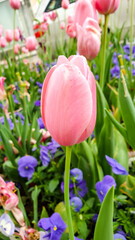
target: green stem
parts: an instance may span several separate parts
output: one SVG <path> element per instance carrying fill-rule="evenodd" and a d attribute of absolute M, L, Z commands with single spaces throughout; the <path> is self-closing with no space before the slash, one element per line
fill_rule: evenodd
<path fill-rule="evenodd" d="M 15 18 L 16 10 L 14 10 L 13 19 L 13 55 L 14 57 L 14 53 L 15 43 Z"/>
<path fill-rule="evenodd" d="M 130 87 L 133 87 L 131 86 L 132 80 L 132 53 L 133 39 L 133 19 L 134 5 L 134 0 L 131 0 L 131 12 L 130 17 L 131 15 L 130 22 L 130 79 L 129 77 L 130 81 Z"/>
<path fill-rule="evenodd" d="M 71 211 L 70 207 L 69 196 L 69 185 L 70 169 L 71 153 L 72 148 L 71 146 L 67 146 L 66 149 L 66 155 L 65 170 L 64 192 L 64 197 L 66 210 L 67 216 L 68 228 L 70 240 L 74 240 L 74 235 L 72 221 Z"/>
<path fill-rule="evenodd" d="M 110 15 L 105 15 L 105 21 L 104 28 L 103 43 L 102 47 L 101 60 L 101 64 L 100 79 L 100 86 L 102 90 L 103 90 L 105 82 L 104 76 L 105 68 L 105 53 L 106 47 L 107 33 L 107 27 L 109 16 Z"/>
<path fill-rule="evenodd" d="M 16 120 L 14 114 L 12 102 L 11 95 L 8 96 L 9 105 L 12 117 L 15 129 L 17 137 L 19 137 L 19 133 L 18 128 L 16 124 Z"/>

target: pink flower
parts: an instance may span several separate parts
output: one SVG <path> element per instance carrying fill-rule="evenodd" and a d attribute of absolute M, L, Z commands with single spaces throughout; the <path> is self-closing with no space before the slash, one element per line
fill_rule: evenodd
<path fill-rule="evenodd" d="M 73 23 L 74 21 L 74 20 L 73 16 L 69 15 L 67 18 L 67 23 Z"/>
<path fill-rule="evenodd" d="M 100 49 L 101 39 L 101 29 L 97 21 L 91 18 L 87 18 L 84 23 L 83 26 L 83 27 L 77 24 L 77 49 L 79 53 L 79 54 L 84 56 L 89 60 L 91 60 L 95 58 L 98 54 Z"/>
<path fill-rule="evenodd" d="M 52 21 L 54 21 L 57 17 L 57 13 L 54 11 L 50 13 L 49 16 Z"/>
<path fill-rule="evenodd" d="M 18 44 L 16 44 L 14 49 L 14 53 L 17 54 L 19 53 L 20 45 Z"/>
<path fill-rule="evenodd" d="M 49 13 L 44 12 L 43 14 L 43 18 L 44 22 L 47 22 L 49 17 Z"/>
<path fill-rule="evenodd" d="M 37 41 L 35 37 L 36 36 L 30 36 L 26 38 L 25 42 L 26 48 L 30 51 L 31 51 L 35 50 L 37 45 Z"/>
<path fill-rule="evenodd" d="M 110 14 L 116 11 L 119 5 L 120 1 L 121 0 L 93 0 L 95 4 L 95 6 L 97 10 L 100 14 L 104 14 L 105 15 Z"/>
<path fill-rule="evenodd" d="M 48 29 L 48 23 L 47 22 L 43 22 L 42 24 L 41 22 L 41 30 L 42 32 L 46 32 Z"/>
<path fill-rule="evenodd" d="M 20 33 L 18 29 L 15 29 L 14 32 L 14 37 L 15 41 L 18 41 L 20 37 Z"/>
<path fill-rule="evenodd" d="M 5 48 L 6 44 L 7 46 L 7 42 L 5 38 L 5 37 L 1 37 L 0 40 L 0 47 Z"/>
<path fill-rule="evenodd" d="M 76 2 L 75 5 L 75 7 L 74 22 L 76 26 L 76 22 L 77 23 L 82 26 L 84 22 L 87 17 L 94 18 L 96 21 L 97 19 L 97 13 L 94 5 L 93 2 L 92 2 L 89 0 L 80 0 Z"/>
<path fill-rule="evenodd" d="M 62 0 L 61 3 L 62 8 L 67 9 L 70 3 L 69 0 Z"/>
<path fill-rule="evenodd" d="M 8 28 L 5 32 L 5 37 L 7 42 L 11 42 L 13 39 L 13 31 L 9 29 Z"/>
<path fill-rule="evenodd" d="M 62 30 L 65 29 L 65 22 L 61 22 L 60 25 L 60 27 Z"/>
<path fill-rule="evenodd" d="M 75 38 L 76 36 L 76 29 L 74 23 L 69 23 L 66 28 L 66 32 L 71 38 Z"/>
<path fill-rule="evenodd" d="M 0 25 L 0 38 L 2 36 L 3 32 L 3 27 L 4 26 Z"/>
<path fill-rule="evenodd" d="M 6 78 L 4 77 L 0 77 L 0 101 L 4 100 L 6 97 L 6 93 L 4 87 L 4 82 Z M 1 183 L 0 182 L 0 184 L 1 184 Z"/>
<path fill-rule="evenodd" d="M 23 52 L 21 53 L 28 53 L 29 52 L 27 48 L 26 47 L 22 47 L 21 51 Z"/>
<path fill-rule="evenodd" d="M 64 146 L 70 146 L 81 142 L 88 138 L 92 132 L 94 128 L 96 119 L 96 90 L 95 79 L 90 69 L 84 56 L 72 56 L 68 59 L 64 56 L 60 56 L 57 63 L 48 73 L 45 79 L 42 90 L 41 99 L 41 113 L 44 124 L 51 135 L 55 141 Z"/>
<path fill-rule="evenodd" d="M 21 4 L 20 0 L 9 0 L 10 6 L 14 9 L 16 10 L 20 8 Z"/>

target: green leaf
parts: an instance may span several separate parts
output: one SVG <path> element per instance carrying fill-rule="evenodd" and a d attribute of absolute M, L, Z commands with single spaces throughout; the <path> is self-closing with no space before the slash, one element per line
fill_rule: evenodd
<path fill-rule="evenodd" d="M 114 187 L 112 186 L 109 190 L 105 197 L 101 206 L 101 207 L 98 218 L 96 224 L 94 234 L 94 240 L 113 240 L 113 207 L 114 191 Z"/>
<path fill-rule="evenodd" d="M 89 231 L 87 227 L 87 225 L 85 221 L 79 221 L 78 224 L 78 229 L 80 233 L 81 237 L 81 238 L 86 239 L 89 233 Z"/>
<path fill-rule="evenodd" d="M 21 136 L 21 140 L 23 147 L 25 150 L 26 152 L 26 141 L 28 133 L 29 124 L 27 114 L 25 117 L 24 123 L 22 127 Z"/>
<path fill-rule="evenodd" d="M 41 214 L 40 219 L 44 218 L 48 218 L 49 216 L 45 207 L 43 205 Z"/>
<path fill-rule="evenodd" d="M 121 74 L 121 78 L 119 82 L 119 96 L 120 108 L 123 119 L 126 127 L 128 139 L 128 142 L 133 149 L 135 149 L 135 108 L 132 100 L 127 88 L 126 82 L 124 76 L 122 72 Z"/>
<path fill-rule="evenodd" d="M 135 201 L 135 177 L 134 177 L 130 175 L 128 175 L 126 180 L 120 187 L 120 191 L 124 194 L 128 196 L 128 197 L 134 201 Z"/>
<path fill-rule="evenodd" d="M 59 183 L 59 180 L 57 179 L 52 179 L 49 183 L 49 187 L 48 188 L 51 193 L 56 189 Z"/>
<path fill-rule="evenodd" d="M 41 191 L 41 189 L 38 189 L 38 187 L 36 185 L 34 191 L 32 191 L 32 197 L 33 203 L 34 217 L 34 223 L 37 224 L 38 220 L 38 197 Z"/>
<path fill-rule="evenodd" d="M 21 210 L 23 214 L 26 225 L 30 227 L 30 223 L 28 218 L 27 215 L 25 208 L 22 201 L 19 189 L 17 189 L 17 193 L 19 200 L 19 202 L 18 206 Z"/>

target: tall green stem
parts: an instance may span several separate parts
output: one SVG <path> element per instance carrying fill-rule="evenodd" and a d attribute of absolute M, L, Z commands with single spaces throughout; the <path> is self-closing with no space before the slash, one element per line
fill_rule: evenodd
<path fill-rule="evenodd" d="M 66 210 L 67 216 L 68 227 L 70 240 L 74 240 L 74 235 L 72 221 L 71 211 L 70 207 L 69 196 L 69 185 L 70 169 L 71 153 L 72 148 L 71 146 L 67 146 L 66 149 L 66 154 L 65 169 L 65 173 L 64 188 L 64 197 Z"/>
<path fill-rule="evenodd" d="M 134 0 L 131 0 L 131 12 L 130 17 L 131 15 L 130 22 L 130 87 L 133 87 L 131 86 L 132 80 L 132 53 L 133 39 L 133 14 L 134 10 L 133 12 L 134 8 Z"/>
<path fill-rule="evenodd" d="M 12 102 L 11 95 L 8 96 L 9 106 L 11 113 L 14 125 L 17 137 L 19 137 L 19 133 L 18 128 L 16 122 L 16 120 L 14 114 Z"/>
<path fill-rule="evenodd" d="M 109 16 L 110 15 L 105 15 L 105 20 L 104 29 L 103 42 L 101 56 L 101 64 L 100 79 L 100 86 L 102 90 L 103 90 L 105 82 L 104 76 L 105 68 L 105 53 L 106 47 L 107 33 L 107 27 Z"/>
<path fill-rule="evenodd" d="M 14 10 L 13 17 L 13 55 L 14 57 L 14 53 L 15 43 L 15 18 L 16 10 Z"/>

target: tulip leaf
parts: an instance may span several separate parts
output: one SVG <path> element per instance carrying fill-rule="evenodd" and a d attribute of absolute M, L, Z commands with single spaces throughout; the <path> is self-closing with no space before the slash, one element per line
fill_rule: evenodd
<path fill-rule="evenodd" d="M 96 224 L 94 234 L 94 240 L 113 240 L 113 207 L 114 191 L 114 187 L 112 186 L 109 190 L 105 197 L 101 206 L 101 207 L 98 218 Z"/>
<path fill-rule="evenodd" d="M 27 215 L 23 202 L 21 198 L 20 192 L 18 188 L 17 189 L 17 194 L 19 199 L 19 203 L 18 206 L 21 210 L 23 214 L 25 221 L 26 225 L 29 226 L 30 226 L 30 223 L 28 218 Z"/>
<path fill-rule="evenodd" d="M 133 149 L 135 149 L 135 108 L 133 102 L 129 93 L 128 90 L 124 76 L 122 72 L 121 73 L 121 78 L 119 82 L 119 96 L 120 108 L 123 119 L 126 127 L 128 139 L 128 142 Z"/>
<path fill-rule="evenodd" d="M 135 201 L 135 177 L 134 177 L 130 175 L 128 175 L 126 180 L 120 187 L 120 191 L 124 194 L 128 196 L 128 197 L 134 201 Z"/>

